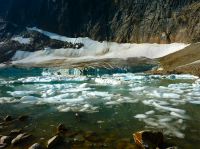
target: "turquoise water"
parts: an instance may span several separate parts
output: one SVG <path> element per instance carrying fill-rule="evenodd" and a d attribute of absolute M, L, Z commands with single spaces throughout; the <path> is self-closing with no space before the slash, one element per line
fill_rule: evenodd
<path fill-rule="evenodd" d="M 149 75 L 142 73 L 121 73 L 94 75 L 80 75 L 78 70 L 69 71 L 65 70 L 51 69 L 16 69 L 10 68 L 0 70 L 0 111 L 1 117 L 8 115 L 16 116 L 23 115 L 29 115 L 31 118 L 31 123 L 18 125 L 12 127 L 22 127 L 38 138 L 43 138 L 47 139 L 54 135 L 56 131 L 56 127 L 59 123 L 63 123 L 72 129 L 86 132 L 93 131 L 107 137 L 114 136 L 115 140 L 127 138 L 133 142 L 132 137 L 132 133 L 141 130 L 147 129 L 160 130 L 165 134 L 165 139 L 169 142 L 176 145 L 182 149 L 196 149 L 200 147 L 200 130 L 199 126 L 200 122 L 199 116 L 200 111 L 199 107 L 200 101 L 200 86 L 198 78 L 190 75 L 168 75 L 164 76 L 154 75 Z M 0 129 L 1 134 L 7 133 L 9 129 Z"/>

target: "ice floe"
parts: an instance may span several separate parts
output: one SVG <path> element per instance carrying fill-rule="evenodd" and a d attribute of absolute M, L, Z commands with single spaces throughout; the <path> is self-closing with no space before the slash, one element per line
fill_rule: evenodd
<path fill-rule="evenodd" d="M 47 74 L 43 74 L 42 76 L 31 76 L 24 78 L 18 78 L 10 80 L 4 80 L 4 84 L 0 84 L 10 89 L 6 93 L 7 97 L 0 98 L 0 104 L 9 103 L 22 104 L 26 105 L 45 104 L 49 105 L 59 112 L 78 112 L 91 113 L 100 111 L 102 106 L 113 110 L 124 107 L 126 111 L 133 111 L 132 117 L 134 120 L 144 124 L 146 128 L 154 128 L 164 130 L 164 133 L 181 138 L 185 137 L 184 131 L 187 126 L 186 123 L 192 116 L 188 109 L 183 105 L 192 106 L 200 104 L 200 97 L 199 90 L 200 92 L 199 81 L 194 77 L 190 77 L 186 76 L 182 79 L 169 80 L 170 76 L 164 77 L 158 75 L 134 74 L 129 73 L 123 74 L 104 75 L 100 77 L 90 77 L 90 78 L 83 76 L 69 76 L 64 73 L 60 75 L 56 75 L 57 69 Z M 186 78 L 186 83 L 179 83 L 184 81 Z M 126 106 L 130 106 L 133 108 L 126 108 Z"/>

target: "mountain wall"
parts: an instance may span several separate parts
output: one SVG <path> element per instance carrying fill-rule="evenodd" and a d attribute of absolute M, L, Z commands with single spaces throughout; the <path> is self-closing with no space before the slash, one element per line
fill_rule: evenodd
<path fill-rule="evenodd" d="M 200 41 L 200 0 L 0 0 L 0 36 L 1 38 L 11 34 L 19 28 L 29 26 L 36 26 L 45 30 L 71 37 L 89 37 L 96 40 L 107 40 L 121 42 L 135 42 L 139 43 L 146 42 L 166 43 L 177 42 L 196 42 Z"/>

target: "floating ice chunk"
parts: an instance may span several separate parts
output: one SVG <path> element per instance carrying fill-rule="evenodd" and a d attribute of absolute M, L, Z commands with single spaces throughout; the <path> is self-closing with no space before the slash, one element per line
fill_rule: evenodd
<path fill-rule="evenodd" d="M 110 85 L 120 85 L 121 83 L 121 81 L 109 78 L 95 78 L 95 82 L 99 84 Z"/>
<path fill-rule="evenodd" d="M 38 92 L 34 91 L 13 91 L 15 92 L 8 91 L 9 94 L 14 97 L 22 97 L 28 95 L 35 94 Z"/>
<path fill-rule="evenodd" d="M 116 105 L 121 104 L 119 102 L 115 101 L 108 101 L 110 102 L 106 102 L 105 105 Z"/>
<path fill-rule="evenodd" d="M 140 119 L 146 119 L 148 117 L 144 114 L 138 114 L 134 116 L 135 118 Z"/>
<path fill-rule="evenodd" d="M 190 103 L 195 104 L 200 104 L 200 100 L 196 100 L 198 101 L 189 101 Z"/>
<path fill-rule="evenodd" d="M 149 118 L 144 118 L 144 120 L 143 120 L 147 125 L 155 127 L 158 127 L 159 125 L 156 121 L 155 123 L 155 119 Z"/>
<path fill-rule="evenodd" d="M 180 98 L 180 95 L 173 93 L 163 93 L 162 96 L 162 98 L 176 98 L 176 99 Z"/>
<path fill-rule="evenodd" d="M 148 105 L 151 106 L 153 104 L 154 100 L 144 100 L 142 101 L 144 105 Z"/>
<path fill-rule="evenodd" d="M 184 114 L 185 112 L 185 110 L 175 108 L 164 106 L 162 106 L 155 102 L 151 103 L 158 109 L 165 110 L 165 111 L 178 112 L 176 113 Z"/>
<path fill-rule="evenodd" d="M 168 122 L 172 121 L 172 118 L 168 117 L 160 119 L 159 118 L 159 122 L 163 123 L 164 122 Z"/>
<path fill-rule="evenodd" d="M 9 103 L 16 103 L 20 101 L 13 98 L 7 97 L 0 97 L 0 104 Z"/>
<path fill-rule="evenodd" d="M 58 106 L 57 109 L 61 112 L 67 112 L 71 111 L 71 107 L 67 107 L 62 105 L 60 106 Z"/>
<path fill-rule="evenodd" d="M 180 75 L 169 75 L 167 78 L 173 79 L 171 78 L 175 79 L 179 79 L 184 80 L 182 79 L 194 80 L 200 78 L 198 77 L 193 75 L 187 74 L 184 74 Z"/>
<path fill-rule="evenodd" d="M 189 118 L 188 117 L 181 115 L 175 112 L 171 112 L 170 115 L 180 118 L 185 119 Z"/>
<path fill-rule="evenodd" d="M 69 93 L 74 93 L 79 92 L 91 90 L 91 88 L 71 88 L 65 91 Z"/>
<path fill-rule="evenodd" d="M 112 97 L 114 95 L 107 93 L 109 92 L 101 92 L 97 91 L 93 91 L 91 92 L 87 92 L 86 95 L 88 96 L 97 97 L 95 96 L 102 97 L 110 97 L 108 96 Z"/>
<path fill-rule="evenodd" d="M 176 137 L 184 139 L 183 138 L 186 136 L 184 134 L 176 130 L 173 130 L 172 132 Z"/>
<path fill-rule="evenodd" d="M 38 97 L 30 96 L 25 96 L 23 97 L 19 100 L 23 103 L 35 103 L 40 99 Z"/>
<path fill-rule="evenodd" d="M 117 102 L 122 103 L 136 103 L 140 100 L 136 99 L 134 100 L 130 98 L 126 97 L 122 98 L 121 98 L 117 100 Z"/>
<path fill-rule="evenodd" d="M 141 91 L 145 89 L 147 87 L 136 87 L 129 90 L 133 91 Z"/>
<path fill-rule="evenodd" d="M 156 111 L 153 110 L 145 112 L 146 115 L 150 115 L 156 113 L 154 112 Z"/>
<path fill-rule="evenodd" d="M 177 84 L 169 84 L 168 87 L 172 89 L 179 89 L 183 90 L 184 89 L 188 89 L 192 88 L 191 84 L 187 83 L 179 83 Z"/>
<path fill-rule="evenodd" d="M 88 83 L 84 83 L 80 85 L 79 88 L 86 88 L 88 85 Z"/>

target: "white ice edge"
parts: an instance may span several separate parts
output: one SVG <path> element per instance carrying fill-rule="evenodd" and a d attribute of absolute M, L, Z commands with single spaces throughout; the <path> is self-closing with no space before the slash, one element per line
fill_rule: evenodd
<path fill-rule="evenodd" d="M 108 42 L 104 41 L 104 42 L 95 41 L 91 39 L 86 37 L 84 38 L 81 37 L 77 38 L 70 38 L 53 33 L 51 33 L 34 27 L 32 28 L 26 28 L 29 30 L 36 31 L 41 33 L 53 39 L 75 43 L 79 42 L 85 44 L 83 45 L 85 46 L 80 49 L 69 49 L 71 48 L 65 49 L 49 49 L 33 52 L 17 51 L 15 55 L 13 56 L 12 60 L 15 61 L 14 64 L 25 63 L 40 63 L 51 60 L 62 59 L 69 59 L 73 58 L 76 61 L 83 59 L 82 60 L 94 59 L 113 58 L 121 58 L 125 59 L 131 57 L 144 57 L 153 59 L 154 58 L 158 58 L 169 54 L 180 50 L 190 45 L 188 44 L 181 43 L 163 44 L 159 44 L 153 43 L 155 44 L 145 43 L 141 44 L 129 43 L 121 43 L 121 44 L 114 42 Z"/>

